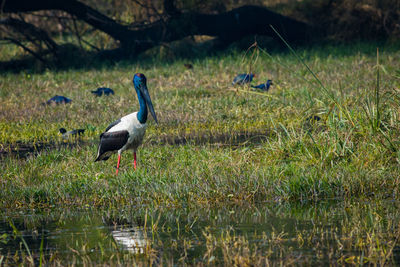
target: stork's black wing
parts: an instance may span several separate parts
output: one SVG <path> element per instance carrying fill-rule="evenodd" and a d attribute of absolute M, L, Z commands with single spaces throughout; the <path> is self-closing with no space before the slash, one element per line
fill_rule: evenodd
<path fill-rule="evenodd" d="M 119 119 L 113 122 L 106 128 L 105 132 L 106 132 L 112 128 L 114 126 L 121 122 L 121 119 Z"/>
<path fill-rule="evenodd" d="M 102 133 L 100 136 L 100 143 L 98 149 L 98 155 L 95 161 L 103 160 L 107 160 L 112 152 L 116 151 L 120 149 L 127 143 L 129 135 L 128 131 L 123 130 L 125 131 L 108 132 Z"/>

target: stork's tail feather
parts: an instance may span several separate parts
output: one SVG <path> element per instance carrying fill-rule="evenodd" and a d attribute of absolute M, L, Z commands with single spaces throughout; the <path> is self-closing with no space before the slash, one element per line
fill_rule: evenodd
<path fill-rule="evenodd" d="M 110 156 L 106 155 L 105 154 L 104 152 L 103 154 L 99 155 L 98 156 L 95 160 L 95 162 L 103 160 L 104 161 L 108 160 Z"/>
<path fill-rule="evenodd" d="M 101 142 L 98 147 L 97 159 L 96 157 L 95 162 L 103 160 L 107 160 L 109 157 L 106 152 L 102 151 L 101 146 Z"/>
<path fill-rule="evenodd" d="M 105 132 L 100 135 L 100 143 L 98 149 L 97 158 L 95 161 L 103 160 L 107 160 L 112 154 L 120 150 L 127 143 L 129 136 L 129 132 L 125 130 L 120 131 L 110 132 Z"/>
<path fill-rule="evenodd" d="M 109 156 L 105 157 L 99 157 L 95 159 L 95 162 L 103 160 L 104 161 L 108 160 L 109 158 Z"/>
<path fill-rule="evenodd" d="M 102 160 L 101 156 L 103 155 L 98 155 L 96 159 L 95 158 L 95 162 Z"/>

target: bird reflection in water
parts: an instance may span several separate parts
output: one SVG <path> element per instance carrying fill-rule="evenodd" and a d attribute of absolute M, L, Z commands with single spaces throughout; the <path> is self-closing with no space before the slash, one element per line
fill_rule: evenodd
<path fill-rule="evenodd" d="M 111 232 L 114 239 L 117 244 L 121 246 L 126 250 L 136 254 L 142 254 L 146 252 L 146 249 L 149 244 L 148 238 L 144 231 L 142 227 L 132 226 L 134 227 L 116 229 Z"/>

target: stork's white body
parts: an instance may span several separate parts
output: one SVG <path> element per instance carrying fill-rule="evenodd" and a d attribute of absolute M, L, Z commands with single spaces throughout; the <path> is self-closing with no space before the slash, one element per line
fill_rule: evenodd
<path fill-rule="evenodd" d="M 140 144 L 142 143 L 147 126 L 146 122 L 147 120 L 148 108 L 156 123 L 158 123 L 146 84 L 146 77 L 141 73 L 136 73 L 133 78 L 133 82 L 139 101 L 139 111 L 129 114 L 110 124 L 100 136 L 100 144 L 99 142 L 97 157 L 94 161 L 107 160 L 113 153 L 118 152 L 118 157 L 116 175 L 118 171 L 122 152 L 128 149 L 132 149 L 134 152 L 134 167 L 136 170 L 136 152 Z"/>
<path fill-rule="evenodd" d="M 143 140 L 147 126 L 147 123 L 140 123 L 137 117 L 138 112 L 134 112 L 123 117 L 109 126 L 107 130 L 102 135 L 100 143 L 96 160 L 107 160 L 113 153 L 117 152 L 120 156 L 122 152 L 128 149 L 132 149 L 136 153 L 138 147 L 139 147 Z M 113 139 L 109 137 L 114 135 L 112 133 L 118 134 L 122 134 L 128 138 L 122 140 L 118 138 Z M 102 146 L 107 146 L 106 151 L 102 151 Z"/>
<path fill-rule="evenodd" d="M 147 123 L 141 124 L 137 117 L 137 112 L 135 112 L 122 117 L 120 122 L 114 126 L 110 128 L 107 132 L 128 131 L 129 137 L 127 143 L 120 149 L 118 151 L 119 154 L 124 151 L 128 149 L 132 149 L 136 152 L 138 146 L 142 143 L 145 133 L 147 127 Z"/>

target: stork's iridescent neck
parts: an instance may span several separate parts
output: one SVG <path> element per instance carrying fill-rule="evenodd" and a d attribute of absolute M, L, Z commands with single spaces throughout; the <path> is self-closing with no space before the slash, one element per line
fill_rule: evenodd
<path fill-rule="evenodd" d="M 156 123 L 158 123 L 156 115 L 153 106 L 147 87 L 146 82 L 146 78 L 144 74 L 140 73 L 136 73 L 133 78 L 133 81 L 136 92 L 138 97 L 140 108 L 138 113 L 137 114 L 137 118 L 141 124 L 142 124 L 146 123 L 148 114 L 148 109 L 149 109 Z"/>
<path fill-rule="evenodd" d="M 147 105 L 143 95 L 139 87 L 146 83 L 145 78 L 143 81 L 143 78 L 136 76 L 135 76 L 133 80 L 134 85 L 136 93 L 137 93 L 139 104 L 139 110 L 137 114 L 137 117 L 140 123 L 142 124 L 146 123 L 147 119 L 148 113 Z"/>
<path fill-rule="evenodd" d="M 142 124 L 146 123 L 148 114 L 148 110 L 147 107 L 146 102 L 142 94 L 139 89 L 136 88 L 136 86 L 135 86 L 135 90 L 136 90 L 139 102 L 139 110 L 137 114 L 137 117 L 140 123 Z"/>

